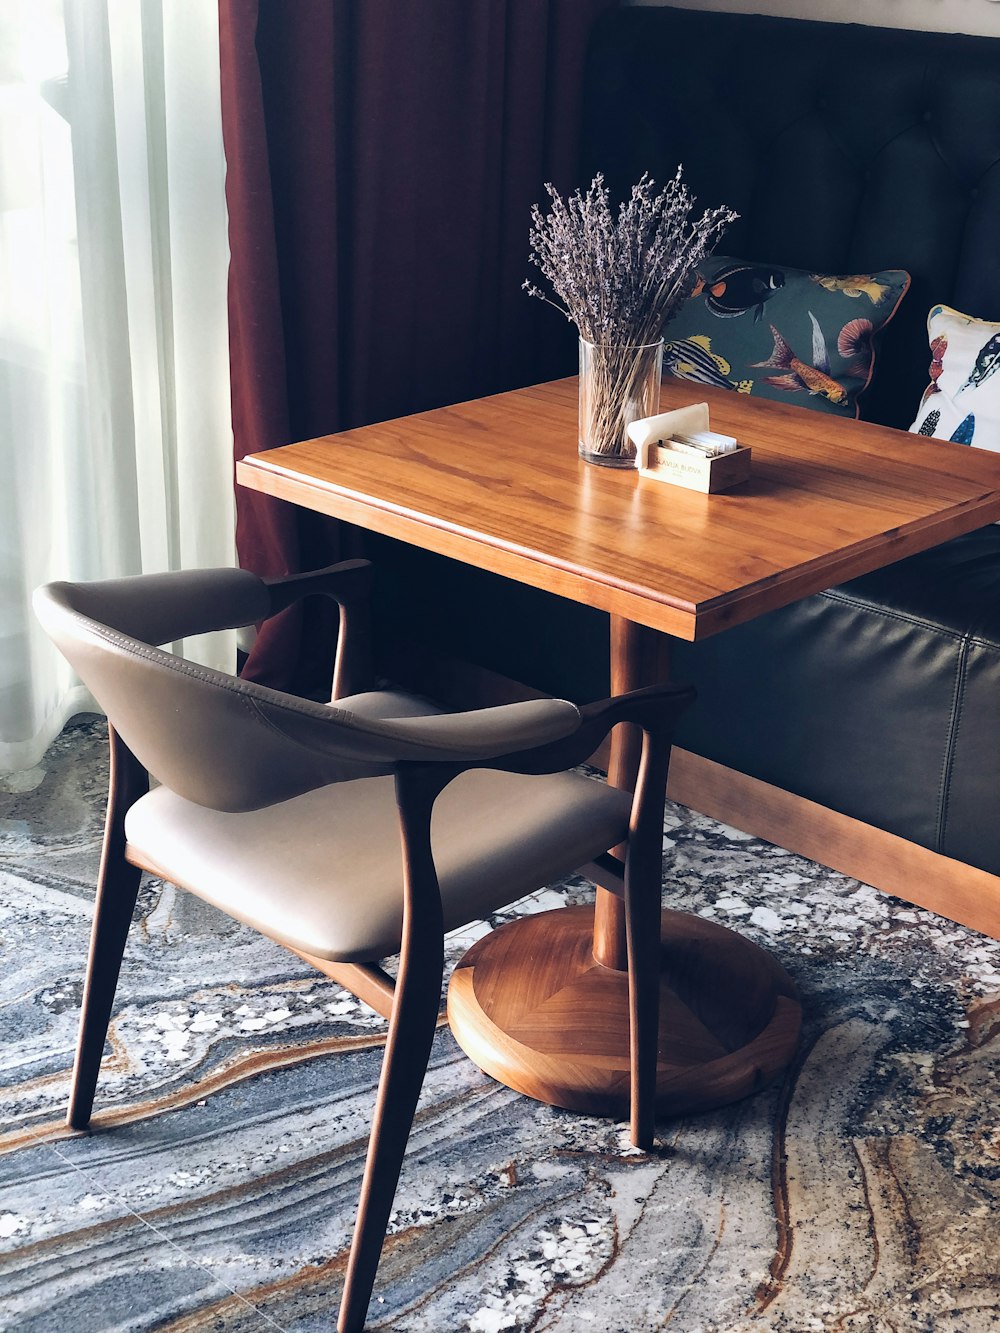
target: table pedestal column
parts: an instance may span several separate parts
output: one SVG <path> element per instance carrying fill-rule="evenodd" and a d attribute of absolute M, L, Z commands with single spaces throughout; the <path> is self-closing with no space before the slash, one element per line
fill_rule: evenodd
<path fill-rule="evenodd" d="M 629 1108 L 629 1016 L 623 904 L 615 895 L 598 888 L 595 907 L 566 908 L 519 918 L 484 937 L 460 960 L 449 987 L 448 1016 L 456 1040 L 479 1067 L 508 1086 L 544 1102 L 595 1115 L 627 1116 Z M 669 910 L 662 914 L 660 1003 L 656 1106 L 659 1115 L 682 1114 L 727 1104 L 764 1088 L 790 1061 L 798 1041 L 802 1013 L 792 981 L 770 955 L 738 934 L 704 918 Z M 612 617 L 612 694 L 667 679 L 669 667 L 669 639 L 619 617 Z M 625 789 L 633 786 L 641 743 L 639 729 L 619 726 L 613 738 L 608 780 Z"/>

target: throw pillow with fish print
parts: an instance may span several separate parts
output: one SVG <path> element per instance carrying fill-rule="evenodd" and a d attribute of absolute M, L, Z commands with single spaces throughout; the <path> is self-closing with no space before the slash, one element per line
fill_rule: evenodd
<path fill-rule="evenodd" d="M 929 382 L 910 430 L 918 434 L 1000 452 L 1000 323 L 974 318 L 943 305 L 935 305 L 928 315 L 928 337 L 930 348 Z"/>
<path fill-rule="evenodd" d="M 691 381 L 848 416 L 859 416 L 858 400 L 873 374 L 876 337 L 891 319 L 909 285 L 909 275 L 903 270 L 836 276 L 817 274 L 777 264 L 756 263 L 715 255 L 701 264 L 691 296 L 665 330 L 664 373 Z"/>

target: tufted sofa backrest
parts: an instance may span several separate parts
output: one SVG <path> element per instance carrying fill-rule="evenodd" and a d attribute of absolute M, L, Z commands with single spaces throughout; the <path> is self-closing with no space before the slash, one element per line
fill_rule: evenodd
<path fill-rule="evenodd" d="M 640 7 L 612 11 L 593 31 L 586 80 L 582 184 L 602 169 L 616 197 L 648 170 L 661 183 L 683 162 L 686 179 L 704 206 L 725 203 L 741 213 L 719 248 L 727 254 L 827 273 L 858 273 L 885 268 L 907 268 L 913 286 L 881 339 L 874 381 L 861 402 L 862 417 L 903 428 L 910 425 L 927 378 L 926 316 L 931 305 L 942 301 L 977 317 L 1000 320 L 1000 40 L 723 13 Z"/>

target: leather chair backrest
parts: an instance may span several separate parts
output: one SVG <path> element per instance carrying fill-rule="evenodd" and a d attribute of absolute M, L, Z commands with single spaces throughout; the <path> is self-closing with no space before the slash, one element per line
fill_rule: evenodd
<path fill-rule="evenodd" d="M 81 677 L 124 742 L 154 777 L 188 800 L 222 811 L 254 810 L 333 782 L 386 773 L 401 749 L 379 734 L 378 725 L 353 718 L 349 712 L 290 696 L 189 662 L 155 646 L 212 629 L 235 628 L 267 617 L 271 604 L 266 584 L 246 570 L 208 570 L 81 584 L 53 583 L 35 592 L 35 609 L 45 629 Z"/>
<path fill-rule="evenodd" d="M 463 713 L 437 715 L 436 710 L 387 719 L 350 706 L 315 703 L 191 663 L 156 646 L 213 629 L 234 628 L 267 618 L 275 606 L 269 586 L 249 572 L 229 568 L 151 575 L 87 584 L 60 582 L 38 588 L 34 608 L 44 628 L 84 681 L 125 744 L 154 777 L 188 800 L 224 812 L 256 810 L 331 783 L 388 774 L 401 762 L 443 761 L 468 766 L 568 737 L 580 727 L 580 711 L 567 700 L 539 699 Z"/>
<path fill-rule="evenodd" d="M 928 373 L 926 318 L 931 305 L 944 302 L 980 318 L 1000 320 L 1000 47 L 999 39 L 677 9 L 669 6 L 613 10 L 593 31 L 586 82 L 582 182 L 601 169 L 618 198 L 647 170 L 661 183 L 681 164 L 701 205 L 727 204 L 742 214 L 720 243 L 722 253 L 829 274 L 852 274 L 887 268 L 907 268 L 913 286 L 880 339 L 873 383 L 861 400 L 861 416 L 905 429 L 913 420 Z"/>

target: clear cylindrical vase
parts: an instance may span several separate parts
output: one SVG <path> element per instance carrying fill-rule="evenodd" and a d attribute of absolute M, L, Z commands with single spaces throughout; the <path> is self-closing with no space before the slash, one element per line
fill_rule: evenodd
<path fill-rule="evenodd" d="M 658 413 L 663 341 L 642 345 L 597 345 L 579 338 L 579 454 L 586 461 L 608 467 L 634 467 L 636 450 L 627 434 L 627 427 L 634 421 Z"/>

